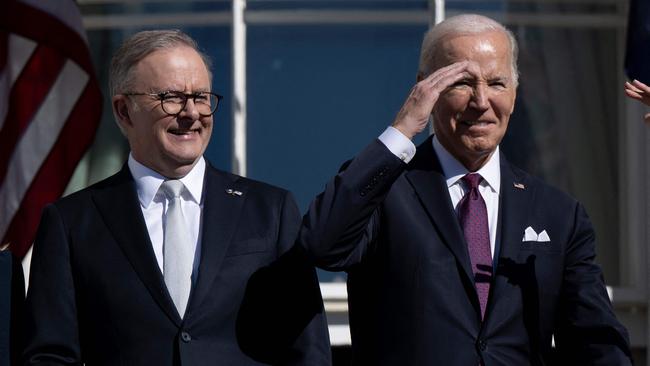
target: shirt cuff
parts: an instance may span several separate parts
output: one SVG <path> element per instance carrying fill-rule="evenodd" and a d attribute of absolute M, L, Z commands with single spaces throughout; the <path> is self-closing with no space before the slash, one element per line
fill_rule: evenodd
<path fill-rule="evenodd" d="M 409 163 L 416 153 L 416 148 L 412 141 L 400 132 L 396 128 L 389 126 L 378 138 L 393 154 L 405 163 Z"/>

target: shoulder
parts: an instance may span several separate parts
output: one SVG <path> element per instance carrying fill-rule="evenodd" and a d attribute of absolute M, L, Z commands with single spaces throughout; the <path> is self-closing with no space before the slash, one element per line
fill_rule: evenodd
<path fill-rule="evenodd" d="M 52 205 L 56 207 L 58 211 L 67 213 L 74 212 L 82 212 L 92 204 L 92 197 L 98 194 L 124 194 L 125 190 L 127 192 L 132 191 L 135 195 L 135 185 L 132 176 L 125 167 L 116 173 L 104 179 L 78 191 L 72 193 L 55 201 Z"/>
<path fill-rule="evenodd" d="M 568 193 L 546 182 L 541 178 L 533 175 L 510 163 L 502 157 L 501 161 L 502 169 L 501 167 L 502 175 L 502 184 L 523 184 L 523 187 L 533 192 L 535 200 L 549 206 L 559 208 L 576 207 L 580 204 L 577 199 Z M 510 173 L 511 175 L 509 180 Z"/>
<path fill-rule="evenodd" d="M 258 232 L 265 232 L 268 228 L 278 224 L 287 225 L 295 225 L 297 231 L 297 226 L 300 220 L 300 212 L 295 200 L 290 192 L 282 188 L 266 183 L 209 167 L 206 171 L 206 182 L 204 192 L 204 201 L 205 207 L 221 210 L 229 210 L 229 214 L 234 215 L 241 209 L 250 225 L 261 225 Z"/>
<path fill-rule="evenodd" d="M 208 164 L 206 170 L 206 181 L 207 189 L 212 191 L 216 190 L 223 189 L 225 194 L 232 195 L 246 194 L 249 201 L 252 198 L 266 201 L 271 200 L 283 200 L 292 195 L 286 189 L 264 182 L 217 169 Z"/>

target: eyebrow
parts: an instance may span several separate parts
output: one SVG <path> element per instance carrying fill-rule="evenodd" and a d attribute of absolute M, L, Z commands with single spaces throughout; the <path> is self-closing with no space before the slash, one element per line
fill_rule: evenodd
<path fill-rule="evenodd" d="M 210 91 L 211 90 L 201 89 L 193 90 L 193 91 L 189 93 L 185 93 L 187 92 L 181 90 L 169 89 L 155 90 L 151 89 L 151 93 L 157 94 L 164 93 L 174 92 L 175 93 L 191 94 L 202 93 L 209 93 Z"/>

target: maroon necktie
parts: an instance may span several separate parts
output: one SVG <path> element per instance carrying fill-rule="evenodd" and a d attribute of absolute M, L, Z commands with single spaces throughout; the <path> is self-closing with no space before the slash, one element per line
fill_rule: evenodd
<path fill-rule="evenodd" d="M 477 173 L 471 173 L 466 175 L 462 178 L 468 189 L 464 196 L 459 203 L 459 209 L 460 221 L 468 247 L 472 270 L 474 275 L 476 289 L 480 304 L 482 320 L 484 317 L 489 293 L 492 274 L 492 262 L 489 235 L 489 230 L 486 205 L 484 200 L 479 192 L 478 187 L 483 178 Z"/>

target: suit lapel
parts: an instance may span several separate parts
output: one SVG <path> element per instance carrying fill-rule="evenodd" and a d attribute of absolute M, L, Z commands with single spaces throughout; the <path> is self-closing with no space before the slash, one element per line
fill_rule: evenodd
<path fill-rule="evenodd" d="M 533 198 L 534 189 L 523 174 L 516 174 L 505 158 L 501 154 L 501 194 L 499 218 L 500 233 L 498 240 L 500 244 L 499 253 L 499 258 L 516 258 L 520 248 L 526 222 L 528 218 L 526 214 Z"/>
<path fill-rule="evenodd" d="M 198 308 L 209 292 L 211 287 L 221 268 L 221 264 L 229 246 L 234 232 L 240 222 L 240 214 L 247 196 L 246 186 L 239 177 L 218 171 L 208 164 L 206 167 L 204 197 L 204 206 L 202 212 L 202 223 L 201 256 L 197 281 L 196 285 L 192 292 L 189 304 L 188 316 L 192 310 Z M 238 191 L 242 194 L 228 194 L 226 190 Z"/>
<path fill-rule="evenodd" d="M 121 248 L 128 260 L 155 300 L 167 315 L 176 325 L 180 327 L 181 319 L 169 295 L 161 272 L 157 263 L 148 232 L 140 207 L 134 180 L 125 164 L 120 172 L 105 186 L 93 192 L 93 199 L 107 226 Z"/>
<path fill-rule="evenodd" d="M 499 299 L 508 298 L 502 293 L 508 286 L 509 277 L 508 270 L 517 259 L 521 246 L 522 237 L 528 217 L 527 213 L 531 206 L 535 189 L 523 173 L 516 173 L 506 159 L 501 154 L 501 184 L 499 216 L 497 243 L 499 242 L 496 274 L 491 291 L 487 314 Z"/>
<path fill-rule="evenodd" d="M 406 173 L 406 178 L 410 182 L 433 223 L 445 244 L 453 253 L 470 283 L 474 286 L 474 279 L 466 243 L 450 198 L 446 180 L 436 154 L 433 149 L 431 137 L 418 146 L 417 152 Z M 474 290 L 474 296 L 478 305 L 478 299 Z"/>

